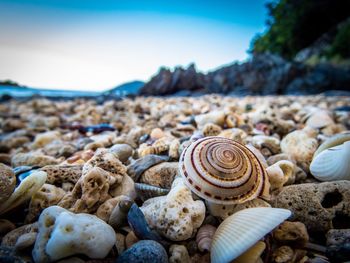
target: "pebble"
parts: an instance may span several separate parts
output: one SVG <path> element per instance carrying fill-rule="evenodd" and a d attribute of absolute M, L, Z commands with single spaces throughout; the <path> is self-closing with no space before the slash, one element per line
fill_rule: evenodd
<path fill-rule="evenodd" d="M 160 244 L 155 241 L 151 240 L 141 240 L 125 251 L 118 257 L 116 263 L 126 263 L 130 262 L 137 263 L 168 263 L 168 256 L 166 250 Z"/>
<path fill-rule="evenodd" d="M 138 159 L 129 165 L 128 168 L 127 172 L 135 182 L 138 181 L 142 173 L 151 167 L 162 162 L 165 162 L 169 160 L 169 156 L 162 156 L 150 154 Z"/>
<path fill-rule="evenodd" d="M 132 156 L 133 150 L 131 146 L 127 144 L 115 144 L 117 145 L 113 145 L 109 150 L 111 152 L 116 155 L 116 156 L 120 161 L 124 163 Z"/>
<path fill-rule="evenodd" d="M 15 188 L 16 184 L 16 177 L 14 172 L 13 172 L 11 168 L 1 163 L 0 164 L 0 203 L 2 203 L 8 199 L 13 192 Z"/>
<path fill-rule="evenodd" d="M 163 162 L 161 163 L 156 165 L 148 169 L 142 174 L 140 178 L 140 182 L 151 185 L 156 186 L 161 188 L 165 188 L 169 189 L 175 177 L 178 173 L 178 163 L 176 162 Z"/>

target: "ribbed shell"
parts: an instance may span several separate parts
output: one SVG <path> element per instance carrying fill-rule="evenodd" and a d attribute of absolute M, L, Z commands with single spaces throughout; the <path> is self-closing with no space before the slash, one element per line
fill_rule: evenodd
<path fill-rule="evenodd" d="M 291 212 L 285 209 L 275 208 L 260 207 L 258 208 L 249 208 L 236 213 L 224 220 L 218 228 L 213 238 L 211 249 L 211 263 L 224 263 L 231 261 L 239 256 L 255 244 L 262 238 L 290 216 Z"/>
<path fill-rule="evenodd" d="M 215 227 L 211 225 L 207 224 L 202 226 L 201 226 L 198 231 L 196 236 L 196 240 L 198 248 L 201 252 L 206 251 L 210 251 L 210 249 L 213 237 L 216 231 L 216 227 Z"/>
<path fill-rule="evenodd" d="M 341 144 L 347 141 L 350 141 L 350 132 L 347 132 L 343 133 L 337 134 L 329 138 L 322 143 L 318 148 L 314 154 L 313 158 L 315 158 L 318 154 L 327 149 Z"/>
<path fill-rule="evenodd" d="M 327 149 L 319 153 L 313 160 L 310 166 L 310 171 L 314 177 L 321 181 L 350 180 L 350 140 L 340 145 L 335 146 Z"/>
<path fill-rule="evenodd" d="M 269 188 L 269 184 L 267 174 L 263 166 L 251 150 L 236 141 L 221 137 L 207 137 L 196 141 L 186 148 L 181 155 L 179 164 L 180 174 L 184 177 L 186 185 L 197 195 L 211 202 L 221 204 L 231 204 L 242 203 L 253 199 L 259 196 L 268 196 Z"/>

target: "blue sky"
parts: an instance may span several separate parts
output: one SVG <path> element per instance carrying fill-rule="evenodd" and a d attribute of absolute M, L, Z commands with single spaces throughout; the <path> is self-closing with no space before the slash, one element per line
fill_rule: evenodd
<path fill-rule="evenodd" d="M 157 72 L 160 66 L 172 67 L 179 66 L 187 66 L 194 61 L 198 70 L 206 72 L 226 64 L 247 59 L 247 53 L 252 37 L 265 29 L 266 10 L 264 6 L 266 1 L 259 0 L 231 1 L 151 1 L 153 0 L 134 1 L 50 0 L 14 0 L 8 1 L 0 0 L 0 79 L 10 79 L 26 85 L 37 87 L 86 90 L 104 90 L 134 79 L 146 81 Z"/>

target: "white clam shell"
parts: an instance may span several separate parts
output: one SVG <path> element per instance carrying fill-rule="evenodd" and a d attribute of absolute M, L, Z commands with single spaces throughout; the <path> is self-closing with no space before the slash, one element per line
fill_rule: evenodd
<path fill-rule="evenodd" d="M 216 263 L 222 263 L 231 261 L 239 256 L 254 245 L 263 237 L 270 232 L 281 223 L 288 218 L 292 214 L 289 210 L 277 208 L 260 207 L 258 208 L 251 208 L 240 211 L 225 219 L 218 228 L 213 238 L 211 250 L 211 262 Z"/>
<path fill-rule="evenodd" d="M 315 178 L 321 181 L 350 180 L 350 140 L 340 145 L 335 146 L 327 149 L 319 153 L 313 160 L 310 166 L 310 171 Z"/>

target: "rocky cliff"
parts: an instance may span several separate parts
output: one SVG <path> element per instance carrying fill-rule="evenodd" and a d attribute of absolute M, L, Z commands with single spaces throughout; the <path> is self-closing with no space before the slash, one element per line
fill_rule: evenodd
<path fill-rule="evenodd" d="M 309 66 L 300 62 L 291 61 L 287 61 L 276 55 L 266 53 L 253 56 L 249 61 L 241 64 L 236 63 L 205 74 L 196 71 L 194 65 L 190 65 L 187 69 L 180 68 L 176 68 L 173 72 L 168 69 L 162 68 L 156 76 L 155 76 L 139 90 L 140 95 L 188 95 L 212 93 L 218 93 L 234 95 L 257 95 L 280 94 L 315 94 L 331 90 L 350 90 L 350 67 L 345 67 L 341 68 L 333 66 L 329 64 L 319 64 L 315 66 Z"/>

